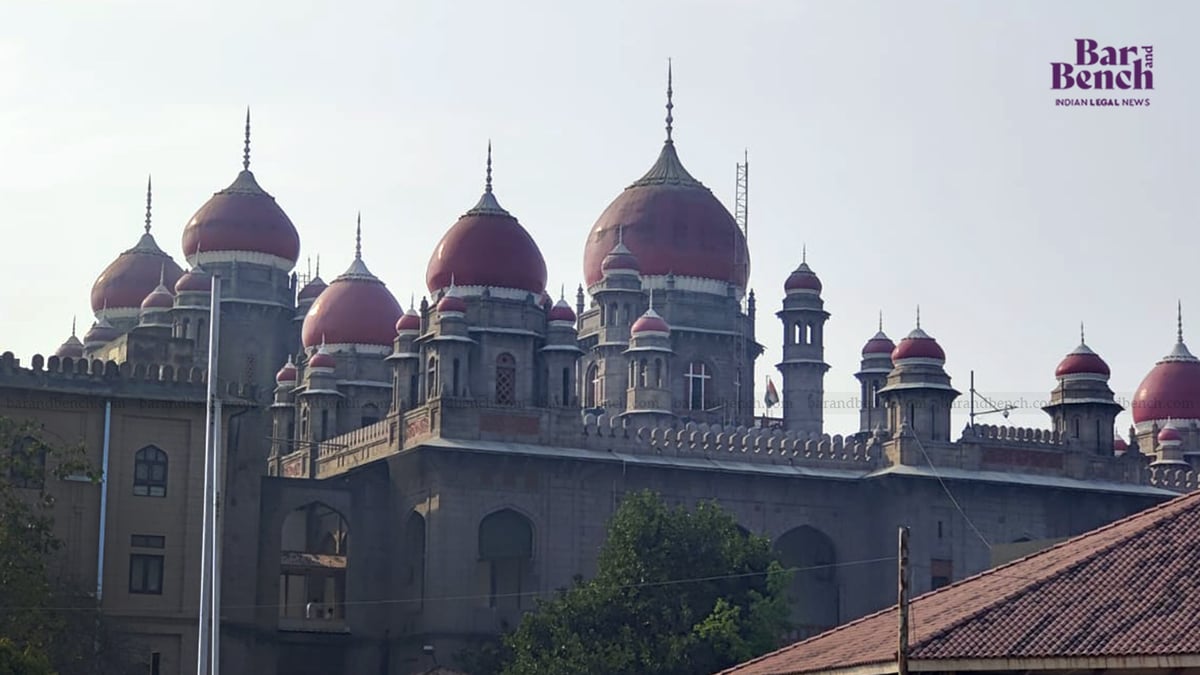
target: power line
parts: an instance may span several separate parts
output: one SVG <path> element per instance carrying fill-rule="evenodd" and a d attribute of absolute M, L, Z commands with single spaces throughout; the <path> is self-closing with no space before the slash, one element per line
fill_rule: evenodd
<path fill-rule="evenodd" d="M 973 522 L 962 507 L 938 472 L 929 455 L 918 437 L 913 432 L 913 438 L 925 459 L 928 465 L 951 502 L 962 516 L 968 525 L 990 551 L 992 547 L 986 538 Z"/>

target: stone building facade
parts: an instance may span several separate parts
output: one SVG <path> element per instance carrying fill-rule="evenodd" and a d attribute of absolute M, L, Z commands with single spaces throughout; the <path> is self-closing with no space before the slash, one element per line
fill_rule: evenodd
<path fill-rule="evenodd" d="M 547 294 L 546 264 L 531 234 L 501 204 L 493 185 L 490 148 L 483 194 L 446 232 L 426 267 L 427 298 L 405 310 L 367 266 L 359 234 L 351 264 L 330 282 L 295 275 L 301 241 L 295 226 L 250 170 L 248 125 L 242 172 L 196 212 L 183 231 L 186 272 L 156 245 L 148 220 L 138 243 L 109 265 L 91 291 L 96 320 L 81 340 L 72 335 L 49 360 L 37 356 L 26 369 L 8 354 L 0 365 L 0 389 L 31 400 L 81 400 L 84 412 L 7 405 L 2 414 L 39 419 L 61 439 L 83 441 L 96 459 L 110 447 L 108 501 L 91 486 L 73 486 L 59 522 L 83 573 L 103 562 L 107 589 L 122 585 L 134 554 L 165 558 L 160 594 L 105 592 L 103 607 L 144 638 L 164 674 L 194 670 L 201 471 L 205 379 L 214 278 L 220 278 L 220 346 L 215 376 L 227 403 L 222 635 L 224 670 L 280 675 L 421 672 L 462 648 L 515 625 L 538 598 L 593 572 L 607 521 L 624 494 L 649 487 L 679 505 L 715 498 L 749 531 L 771 537 L 785 563 L 797 570 L 791 591 L 797 636 L 814 633 L 890 604 L 895 593 L 891 570 L 895 528 L 907 524 L 917 592 L 981 571 L 1012 551 L 1084 532 L 1195 487 L 1199 429 L 1200 365 L 1181 339 L 1140 388 L 1129 440 L 1114 438 L 1115 404 L 1107 364 L 1081 341 L 1053 374 L 1049 429 L 975 426 L 953 434 L 949 409 L 959 394 L 945 370 L 946 352 L 920 325 L 896 344 L 880 330 L 862 349 L 860 427 L 847 435 L 828 435 L 822 418 L 826 311 L 820 280 L 804 258 L 785 284 L 776 313 L 785 337 L 780 361 L 783 418 L 765 426 L 754 417 L 755 311 L 745 236 L 720 201 L 684 168 L 675 144 L 669 102 L 667 138 L 653 166 L 614 199 L 585 238 L 583 279 L 571 302 Z M 165 452 L 172 487 L 152 505 L 126 483 L 143 447 Z M 134 401 L 155 413 L 112 412 L 111 437 L 98 432 L 107 400 Z M 107 526 L 103 554 L 90 523 L 100 520 L 102 502 Z M 133 552 L 138 545 L 166 540 L 164 555 Z"/>

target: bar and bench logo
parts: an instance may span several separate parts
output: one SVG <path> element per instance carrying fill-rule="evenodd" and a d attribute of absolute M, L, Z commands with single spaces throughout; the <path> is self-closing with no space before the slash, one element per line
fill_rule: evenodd
<path fill-rule="evenodd" d="M 1075 39 L 1073 62 L 1051 62 L 1051 89 L 1058 94 L 1081 94 L 1075 96 L 1055 99 L 1055 105 L 1065 107 L 1148 107 L 1151 99 L 1144 94 L 1154 89 L 1153 46 L 1147 45 L 1113 46 L 1103 45 L 1092 38 Z M 1084 97 L 1084 93 L 1105 93 L 1098 96 Z M 1125 97 L 1135 92 L 1142 95 L 1136 98 Z M 1122 96 L 1114 96 L 1119 91 Z"/>

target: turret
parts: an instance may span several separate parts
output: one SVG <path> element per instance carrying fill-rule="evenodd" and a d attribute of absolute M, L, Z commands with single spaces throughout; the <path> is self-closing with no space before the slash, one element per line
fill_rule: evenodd
<path fill-rule="evenodd" d="M 884 332 L 881 313 L 877 333 L 868 340 L 861 351 L 860 370 L 854 375 L 860 381 L 860 433 L 867 433 L 879 428 L 887 428 L 886 411 L 878 394 L 881 389 L 886 386 L 887 378 L 893 367 L 891 355 L 896 346 Z"/>
<path fill-rule="evenodd" d="M 1102 456 L 1114 455 L 1113 432 L 1116 416 L 1124 409 L 1114 400 L 1114 394 L 1108 385 L 1110 370 L 1106 362 L 1085 343 L 1081 326 L 1081 343 L 1061 361 L 1055 371 L 1057 385 L 1050 395 L 1050 403 L 1042 408 L 1052 417 L 1054 429 L 1074 448 Z"/>
<path fill-rule="evenodd" d="M 637 419 L 639 426 L 653 426 L 668 424 L 676 418 L 673 409 L 670 386 L 673 369 L 673 351 L 671 345 L 669 324 L 654 310 L 652 294 L 649 308 L 631 326 L 629 346 L 624 352 L 628 367 L 625 409 L 623 415 Z"/>
<path fill-rule="evenodd" d="M 824 308 L 821 296 L 822 283 L 808 265 L 804 254 L 801 264 L 785 281 L 783 307 L 777 314 L 784 328 L 783 359 L 777 366 L 781 374 L 783 387 L 782 398 L 784 427 L 805 436 L 820 435 L 823 429 L 823 378 L 829 367 L 824 361 L 824 326 L 830 315 Z"/>
<path fill-rule="evenodd" d="M 916 328 L 900 341 L 892 353 L 893 368 L 887 378 L 886 385 L 878 392 L 887 411 L 888 427 L 895 435 L 904 428 L 920 441 L 950 442 L 951 414 L 953 402 L 960 393 L 951 386 L 950 376 L 944 370 L 945 354 L 937 341 L 920 328 L 919 309 Z"/>

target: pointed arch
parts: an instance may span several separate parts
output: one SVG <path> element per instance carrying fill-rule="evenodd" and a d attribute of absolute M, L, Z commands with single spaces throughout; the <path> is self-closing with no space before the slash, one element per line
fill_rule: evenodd
<path fill-rule="evenodd" d="M 794 570 L 787 594 L 794 634 L 789 637 L 793 639 L 804 639 L 840 624 L 840 592 L 836 565 L 837 557 L 833 541 L 826 534 L 811 526 L 805 525 L 790 529 L 776 540 L 775 547 L 783 567 Z"/>
<path fill-rule="evenodd" d="M 524 515 L 510 508 L 505 508 L 490 513 L 481 520 L 478 530 L 478 548 L 480 595 L 486 599 L 488 607 L 504 609 L 519 609 L 531 604 L 527 597 L 532 589 L 532 562 L 534 554 L 534 533 L 532 521 Z"/>
<path fill-rule="evenodd" d="M 280 593 L 279 616 L 281 629 L 291 628 L 305 630 L 314 625 L 334 626 L 345 619 L 346 578 L 349 542 L 349 525 L 342 513 L 321 501 L 312 501 L 289 512 L 282 521 L 280 544 Z"/>
<path fill-rule="evenodd" d="M 165 452 L 156 446 L 148 445 L 136 451 L 134 455 L 134 475 L 133 494 L 137 496 L 165 497 L 167 493 L 168 479 L 169 458 Z"/>

